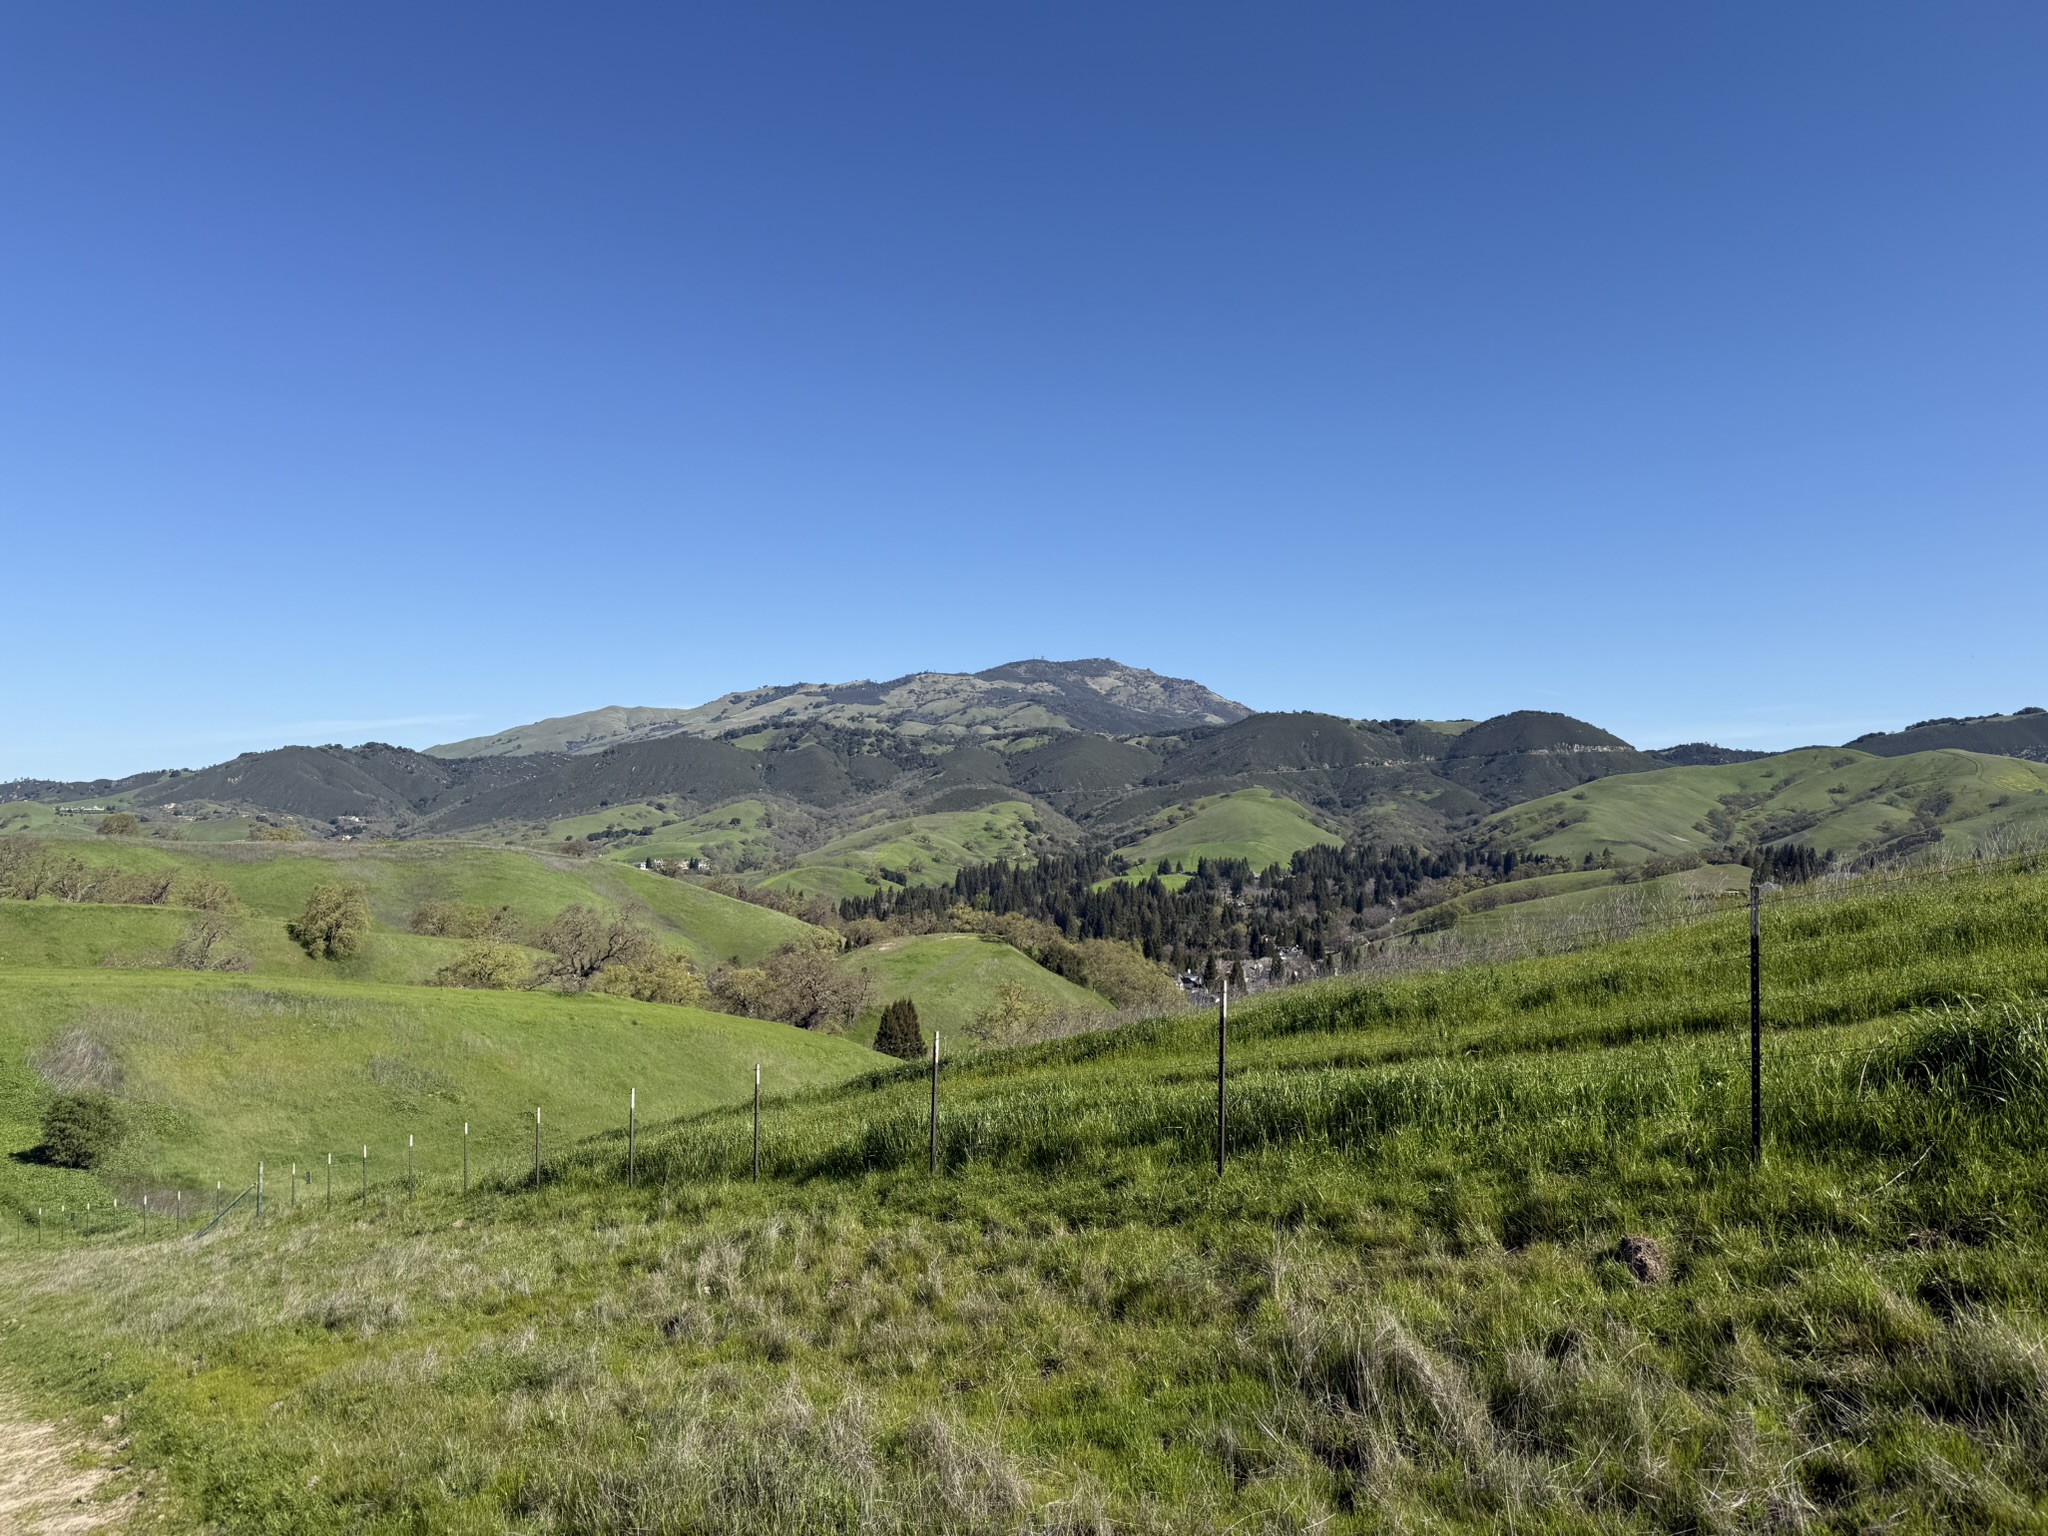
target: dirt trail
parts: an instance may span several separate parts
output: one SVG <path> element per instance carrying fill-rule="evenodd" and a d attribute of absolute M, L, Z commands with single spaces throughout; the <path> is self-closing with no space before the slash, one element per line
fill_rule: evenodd
<path fill-rule="evenodd" d="M 117 1523 L 117 1511 L 92 1502 L 94 1493 L 112 1473 L 103 1465 L 83 1465 L 87 1456 L 103 1462 L 96 1449 L 50 1425 L 21 1417 L 12 1406 L 0 1400 L 0 1530 L 12 1536 L 63 1536 L 92 1531 L 111 1531 Z"/>

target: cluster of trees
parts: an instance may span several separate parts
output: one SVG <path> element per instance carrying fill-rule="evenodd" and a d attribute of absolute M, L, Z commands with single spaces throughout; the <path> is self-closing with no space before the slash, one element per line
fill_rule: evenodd
<path fill-rule="evenodd" d="M 707 983 L 712 997 L 723 1011 L 743 1016 L 772 1019 L 809 1029 L 836 1030 L 850 1026 L 872 999 L 872 981 L 863 971 L 839 964 L 841 942 L 836 934 L 821 930 L 787 942 L 753 967 L 736 964 L 713 971 Z"/>
<path fill-rule="evenodd" d="M 963 867 L 950 884 L 883 891 L 842 901 L 839 915 L 852 927 L 864 920 L 891 925 L 921 914 L 951 916 L 960 907 L 995 918 L 1026 918 L 1048 930 L 1024 929 L 1012 941 L 1050 969 L 1104 992 L 1086 958 L 1067 952 L 1107 940 L 1177 972 L 1204 971 L 1212 958 L 1261 960 L 1295 949 L 1315 963 L 1356 945 L 1398 907 L 1449 881 L 1477 885 L 1511 877 L 1531 861 L 1512 852 L 1467 847 L 1436 852 L 1408 845 L 1331 847 L 1320 845 L 1296 853 L 1288 863 L 1256 872 L 1245 859 L 1199 859 L 1176 890 L 1156 873 L 1140 880 L 1113 880 L 1123 863 L 1104 848 L 1052 855 L 1027 863 L 999 862 Z"/>
<path fill-rule="evenodd" d="M 239 905 L 232 888 L 209 874 L 169 867 L 152 870 L 133 870 L 91 864 L 73 852 L 51 847 L 38 839 L 20 835 L 0 839 L 0 897 L 31 901 L 45 896 L 69 902 L 172 906 L 222 913 L 234 912 Z"/>
<path fill-rule="evenodd" d="M 1754 873 L 1757 880 L 1784 884 L 1803 883 L 1818 877 L 1833 866 L 1833 853 L 1823 854 L 1810 845 L 1786 844 L 1753 849 L 1745 861 Z"/>

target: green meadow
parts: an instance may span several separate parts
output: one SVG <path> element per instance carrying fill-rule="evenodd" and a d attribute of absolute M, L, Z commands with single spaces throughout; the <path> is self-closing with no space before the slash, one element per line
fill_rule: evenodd
<path fill-rule="evenodd" d="M 1256 870 L 1287 863 L 1295 851 L 1319 844 L 1338 845 L 1343 839 L 1321 827 L 1301 805 L 1262 788 L 1249 788 L 1196 801 L 1193 806 L 1162 814 L 1162 824 L 1137 842 L 1118 850 L 1142 874 L 1152 872 L 1163 858 L 1191 867 L 1202 858 L 1248 860 Z"/>
<path fill-rule="evenodd" d="M 144 871 L 176 868 L 210 876 L 230 886 L 247 915 L 280 924 L 300 912 L 315 885 L 340 880 L 363 885 L 378 925 L 392 937 L 403 936 L 413 913 L 429 902 L 456 900 L 491 908 L 508 908 L 523 928 L 539 927 L 573 902 L 634 916 L 703 967 L 727 962 L 735 956 L 749 963 L 805 931 L 805 925 L 780 913 L 720 895 L 703 887 L 598 860 L 579 860 L 518 849 L 442 842 L 339 844 L 242 843 L 200 848 L 104 837 L 76 850 L 87 863 Z M 277 944 L 257 946 L 276 963 L 289 963 Z M 377 979 L 400 979 L 386 969 Z"/>
<path fill-rule="evenodd" d="M 887 939 L 853 952 L 844 963 L 872 978 L 874 1002 L 851 1032 L 856 1039 L 872 1042 L 882 1005 L 905 996 L 915 1003 L 926 1039 L 936 1029 L 959 1045 L 987 1043 L 983 1038 L 1002 1021 L 982 1022 L 991 1010 L 1011 1006 L 1017 1028 L 1034 1019 L 1073 1018 L 1107 1014 L 1111 1006 L 1096 994 L 1043 968 L 1009 945 L 973 935 L 947 934 Z"/>
<path fill-rule="evenodd" d="M 234 1214 L 204 1240 L 3 1228 L 0 1375 L 28 1411 L 117 1426 L 145 1504 L 167 1530 L 335 1532 L 2032 1531 L 2048 1518 L 2048 876 L 2014 863 L 1776 893 L 1764 907 L 1764 1154 L 1749 1154 L 1746 917 L 1737 911 L 1560 956 L 1278 991 L 1232 1018 L 1228 1170 L 1215 1172 L 1214 1023 L 1171 1019 L 974 1056 L 944 1070 L 934 1172 L 926 1069 L 888 1066 L 769 1102 L 760 1183 L 751 1180 L 751 1122 L 737 1094 L 643 1129 L 630 1188 L 617 1124 L 553 1158 L 538 1191 L 515 1159 L 464 1198 L 442 1171 L 418 1197 Z"/>
<path fill-rule="evenodd" d="M 2048 765 L 1951 749 L 1886 758 L 1843 748 L 1813 748 L 1734 765 L 1667 769 L 1615 776 L 1511 808 L 1489 819 L 1485 828 L 1500 842 L 1570 861 L 1609 851 L 1627 863 L 1694 853 L 1748 841 L 1807 843 L 1846 861 L 1926 827 L 1939 827 L 1943 845 L 1950 852 L 2009 851 L 2007 844 L 2029 844 L 2048 832 Z"/>
<path fill-rule="evenodd" d="M 1021 801 L 1004 801 L 973 811 L 935 813 L 885 821 L 849 832 L 798 858 L 794 866 L 760 882 L 768 888 L 833 898 L 868 895 L 886 881 L 884 869 L 903 877 L 907 884 L 945 884 L 965 865 L 1026 856 L 1034 808 Z"/>

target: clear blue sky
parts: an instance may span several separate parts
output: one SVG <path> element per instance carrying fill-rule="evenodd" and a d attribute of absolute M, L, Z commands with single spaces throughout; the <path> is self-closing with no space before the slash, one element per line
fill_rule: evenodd
<path fill-rule="evenodd" d="M 688 704 L 738 687 L 1101 654 L 1201 680 L 1254 706 L 1407 717 L 1561 708 L 1650 746 L 1696 737 L 1767 747 L 2048 700 L 2041 593 L 2048 546 L 2048 6 L 2025 4 L 902 5 L 84 4 L 10 6 L 0 24 L 0 530 L 7 573 L 0 776 L 118 774 L 298 740 L 432 742 L 607 703 Z"/>

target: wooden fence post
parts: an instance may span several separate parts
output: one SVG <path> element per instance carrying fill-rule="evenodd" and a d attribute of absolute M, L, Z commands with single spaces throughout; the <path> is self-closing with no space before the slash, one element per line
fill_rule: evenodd
<path fill-rule="evenodd" d="M 757 1184 L 760 1180 L 761 1158 L 761 1107 L 762 1073 L 761 1065 L 757 1063 L 754 1073 L 753 1112 L 753 1179 Z"/>
<path fill-rule="evenodd" d="M 627 1174 L 629 1187 L 636 1183 L 637 1096 L 637 1089 L 629 1089 L 629 1119 L 628 1162 Z"/>

